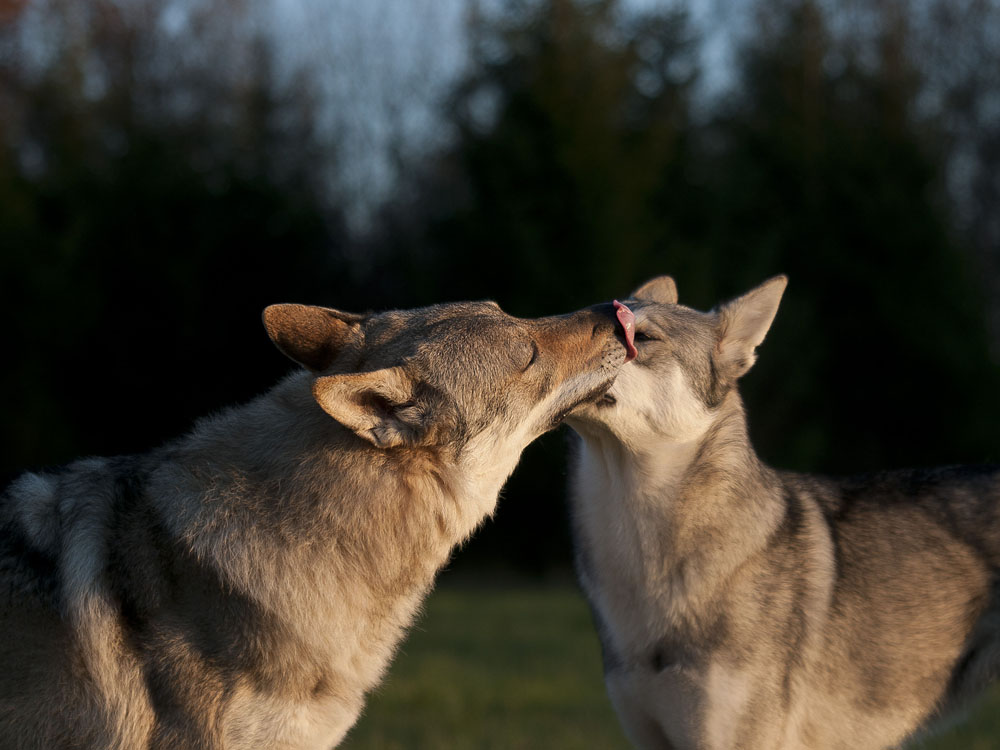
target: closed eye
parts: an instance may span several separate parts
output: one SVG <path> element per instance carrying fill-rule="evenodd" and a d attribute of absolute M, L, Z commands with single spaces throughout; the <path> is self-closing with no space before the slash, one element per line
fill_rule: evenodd
<path fill-rule="evenodd" d="M 531 355 L 528 362 L 522 369 L 522 373 L 526 371 L 534 364 L 537 359 L 539 352 L 536 342 L 532 342 L 532 350 Z"/>
<path fill-rule="evenodd" d="M 647 341 L 652 341 L 661 340 L 654 336 L 638 330 L 634 334 L 634 341 L 638 342 Z"/>

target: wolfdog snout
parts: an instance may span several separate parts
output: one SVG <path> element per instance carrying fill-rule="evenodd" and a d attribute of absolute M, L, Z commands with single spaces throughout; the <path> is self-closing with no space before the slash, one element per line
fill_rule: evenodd
<path fill-rule="evenodd" d="M 625 329 L 617 308 L 611 303 L 601 303 L 555 319 L 542 319 L 548 321 L 560 320 L 564 325 L 545 325 L 542 332 L 546 345 L 554 351 L 565 353 L 573 349 L 585 359 L 600 359 L 603 364 L 616 370 L 623 364 L 631 359 L 630 353 L 631 333 Z M 583 332 L 589 329 L 591 335 L 587 338 Z"/>
<path fill-rule="evenodd" d="M 623 364 L 633 360 L 637 353 L 634 343 L 634 336 L 635 316 L 629 307 L 615 299 L 612 303 L 604 303 L 588 308 L 606 320 L 610 319 L 615 336 L 625 349 L 625 356 Z M 603 326 L 597 323 L 594 328 L 595 337 Z"/>

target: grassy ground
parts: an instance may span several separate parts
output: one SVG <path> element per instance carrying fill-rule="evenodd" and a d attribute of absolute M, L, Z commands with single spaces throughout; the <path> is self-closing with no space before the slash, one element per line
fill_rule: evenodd
<path fill-rule="evenodd" d="M 370 700 L 364 715 L 342 746 L 348 750 L 611 750 L 628 748 L 604 693 L 598 646 L 584 601 L 570 584 L 551 587 L 512 587 L 490 590 L 443 587 L 431 595 L 424 616 L 403 645 L 384 684 Z M 1000 690 L 996 692 L 955 730 L 918 745 L 921 750 L 994 750 L 1000 747 Z"/>
<path fill-rule="evenodd" d="M 913 750 L 997 750 L 1000 746 L 1000 688 L 995 688 L 967 716 L 963 716 L 960 721 L 955 721 L 952 729 L 930 738 L 924 742 L 913 744 Z"/>

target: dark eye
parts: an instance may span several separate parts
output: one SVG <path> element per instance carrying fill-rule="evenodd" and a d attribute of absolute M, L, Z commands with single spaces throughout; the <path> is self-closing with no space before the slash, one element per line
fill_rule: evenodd
<path fill-rule="evenodd" d="M 634 336 L 634 341 L 638 342 L 643 341 L 648 341 L 659 340 L 654 336 L 653 336 L 641 331 L 635 331 Z"/>

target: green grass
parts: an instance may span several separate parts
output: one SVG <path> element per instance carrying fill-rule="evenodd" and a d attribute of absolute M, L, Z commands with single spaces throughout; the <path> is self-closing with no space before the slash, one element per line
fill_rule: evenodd
<path fill-rule="evenodd" d="M 342 746 L 350 750 L 389 750 L 482 748 L 499 750 L 628 748 L 604 693 L 598 645 L 584 601 L 572 587 L 567 586 L 489 590 L 437 589 L 428 600 L 424 617 L 405 641 L 385 682 L 369 701 L 365 713 Z"/>
<path fill-rule="evenodd" d="M 995 687 L 967 714 L 949 724 L 951 730 L 934 736 L 921 743 L 914 743 L 913 750 L 997 750 L 1000 746 L 1000 687 Z"/>
<path fill-rule="evenodd" d="M 427 601 L 426 612 L 402 646 L 387 679 L 369 701 L 365 713 L 341 747 L 347 750 L 561 750 L 588 749 L 613 750 L 628 747 L 604 693 L 598 645 L 584 600 L 572 586 L 522 586 L 497 589 L 440 588 Z M 1000 691 L 994 690 L 984 703 L 952 731 L 917 745 L 922 750 L 993 750 L 1000 747 Z"/>

